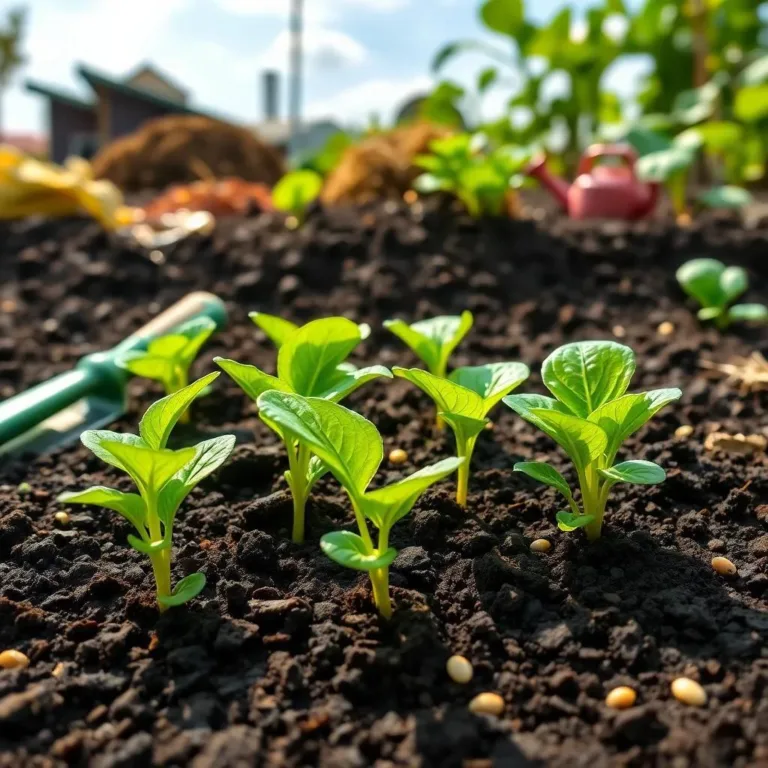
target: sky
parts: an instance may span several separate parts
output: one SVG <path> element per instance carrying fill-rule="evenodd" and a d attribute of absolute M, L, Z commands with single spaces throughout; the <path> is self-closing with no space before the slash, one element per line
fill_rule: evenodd
<path fill-rule="evenodd" d="M 3 131 L 46 133 L 45 98 L 24 91 L 26 77 L 85 94 L 88 90 L 73 72 L 79 62 L 116 76 L 123 76 L 147 60 L 190 91 L 191 102 L 198 108 L 245 123 L 256 124 L 263 118 L 261 72 L 266 68 L 287 70 L 289 0 L 25 0 L 0 0 L 0 15 L 22 2 L 29 10 L 25 49 L 29 60 L 6 93 L 2 107 Z M 434 53 L 447 41 L 483 35 L 477 16 L 478 0 L 305 0 L 306 14 L 305 44 L 306 52 L 304 115 L 314 118 L 332 117 L 344 125 L 362 125 L 375 113 L 386 123 L 391 121 L 397 106 L 413 95 L 427 90 L 434 81 L 429 68 Z M 609 84 L 626 94 L 635 93 L 643 66 L 636 62 L 617 64 L 608 75 Z M 452 79 L 469 84 L 485 63 L 482 58 L 466 56 L 445 71 Z M 550 18 L 564 4 L 555 0 L 527 0 L 531 15 L 538 20 Z M 489 111 L 510 95 L 501 91 L 489 95 Z M 571 0 L 571 6 L 582 10 L 590 0 Z M 282 83 L 282 115 L 286 109 L 286 86 Z"/>

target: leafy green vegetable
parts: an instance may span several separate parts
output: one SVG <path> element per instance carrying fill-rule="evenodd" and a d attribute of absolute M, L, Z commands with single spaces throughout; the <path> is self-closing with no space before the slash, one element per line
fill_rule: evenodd
<path fill-rule="evenodd" d="M 216 329 L 216 324 L 211 318 L 201 317 L 184 324 L 170 334 L 154 339 L 150 342 L 146 351 L 129 353 L 120 358 L 118 364 L 135 375 L 161 382 L 167 394 L 171 394 L 187 386 L 190 367 L 202 347 Z M 188 413 L 185 411 L 181 418 L 182 423 L 188 421 Z"/>
<path fill-rule="evenodd" d="M 348 531 L 325 534 L 321 540 L 321 548 L 332 559 L 345 567 L 368 572 L 372 584 L 375 603 L 383 617 L 389 618 L 392 613 L 389 591 L 389 567 L 398 553 L 388 544 L 392 526 L 410 512 L 416 501 L 431 485 L 449 475 L 466 461 L 462 458 L 449 458 L 422 469 L 404 479 L 372 491 L 367 489 L 383 458 L 383 442 L 375 426 L 363 417 L 327 399 L 308 397 L 273 390 L 262 394 L 257 402 L 261 419 L 280 435 L 289 434 L 318 457 L 344 488 L 350 498 L 358 527 L 358 534 Z M 374 546 L 366 519 L 379 530 L 378 543 Z"/>
<path fill-rule="evenodd" d="M 749 191 L 741 187 L 730 185 L 722 185 L 724 186 L 713 187 L 700 193 L 696 198 L 698 203 L 708 208 L 719 208 L 723 209 L 738 208 L 742 208 L 752 203 L 753 197 Z"/>
<path fill-rule="evenodd" d="M 275 186 L 272 192 L 272 201 L 277 209 L 292 215 L 301 223 L 305 220 L 307 208 L 319 197 L 323 184 L 323 179 L 320 174 L 312 170 L 297 170 L 284 175 Z"/>
<path fill-rule="evenodd" d="M 665 149 L 651 152 L 638 159 L 636 166 L 636 171 L 639 179 L 646 181 L 660 183 L 665 185 L 676 214 L 681 215 L 685 213 L 687 209 L 686 200 L 689 172 L 695 160 L 697 147 L 685 142 L 690 140 L 691 134 L 680 141 Z"/>
<path fill-rule="evenodd" d="M 270 375 L 253 366 L 222 358 L 215 358 L 215 362 L 255 401 L 266 391 L 273 390 L 339 402 L 365 383 L 379 377 L 392 378 L 388 368 L 378 365 L 357 369 L 346 361 L 353 350 L 369 333 L 369 328 L 340 317 L 335 317 L 316 320 L 299 327 L 279 318 L 254 312 L 251 317 L 278 347 L 277 376 Z M 276 430 L 285 444 L 290 469 L 284 475 L 293 496 L 293 541 L 300 544 L 304 539 L 306 503 L 314 485 L 327 471 L 322 463 L 313 458 L 310 448 L 298 440 L 293 433 Z"/>
<path fill-rule="evenodd" d="M 635 394 L 626 394 L 635 369 L 635 356 L 630 348 L 613 342 L 592 341 L 567 344 L 554 351 L 543 363 L 542 380 L 555 398 L 532 394 L 509 395 L 502 401 L 523 418 L 538 427 L 562 447 L 574 464 L 581 493 L 581 508 L 575 498 L 565 477 L 554 468 L 543 462 L 519 462 L 514 469 L 558 490 L 570 508 L 556 514 L 560 530 L 569 531 L 583 527 L 591 541 L 600 537 L 609 490 L 618 482 L 649 484 L 664 482 L 665 474 L 662 468 L 650 462 L 638 460 L 614 463 L 624 440 L 639 429 L 662 408 L 682 397 L 680 389 L 670 388 Z"/>
<path fill-rule="evenodd" d="M 85 431 L 81 437 L 82 442 L 99 458 L 129 475 L 140 493 L 128 493 L 101 486 L 92 487 L 83 491 L 62 493 L 58 498 L 59 502 L 102 506 L 115 511 L 132 524 L 138 535 L 128 534 L 128 542 L 133 548 L 149 556 L 154 574 L 160 611 L 189 601 L 203 590 L 206 577 L 201 573 L 192 574 L 179 581 L 175 589 L 171 589 L 171 552 L 173 523 L 180 504 L 197 485 L 226 461 L 235 446 L 235 436 L 224 435 L 181 450 L 169 450 L 167 444 L 170 434 L 193 400 L 220 374 L 212 373 L 153 404 L 147 411 L 140 423 L 138 436 L 101 430 Z"/>
<path fill-rule="evenodd" d="M 734 322 L 768 323 L 768 307 L 760 304 L 731 304 L 748 289 L 748 279 L 746 271 L 740 267 L 727 267 L 720 261 L 709 258 L 699 258 L 687 262 L 678 269 L 676 275 L 678 282 L 688 296 L 696 300 L 701 306 L 697 316 L 702 320 L 714 320 L 719 328 L 724 329 Z"/>
<path fill-rule="evenodd" d="M 488 423 L 487 415 L 498 402 L 528 378 L 530 371 L 523 363 L 505 362 L 478 366 L 458 368 L 446 379 L 420 369 L 393 368 L 393 373 L 410 381 L 431 397 L 436 404 L 439 416 L 451 427 L 455 437 L 458 457 L 465 460 L 458 466 L 457 492 L 457 502 L 465 507 L 467 503 L 470 464 L 477 438 Z"/>

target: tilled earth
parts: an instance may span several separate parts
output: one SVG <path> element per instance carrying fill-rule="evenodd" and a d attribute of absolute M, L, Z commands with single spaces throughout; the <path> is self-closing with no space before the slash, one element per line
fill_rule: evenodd
<path fill-rule="evenodd" d="M 410 352 L 380 325 L 391 316 L 411 319 L 471 309 L 477 324 L 454 356 L 454 365 L 520 359 L 534 372 L 519 391 L 541 391 L 539 364 L 554 347 L 571 340 L 619 338 L 637 351 L 638 371 L 631 390 L 680 385 L 685 395 L 626 444 L 626 456 L 660 461 L 670 475 L 662 487 L 619 486 L 611 498 L 604 538 L 596 544 L 555 529 L 556 496 L 511 470 L 519 459 L 546 458 L 568 474 L 560 449 L 501 405 L 492 414 L 495 426 L 478 441 L 467 511 L 454 504 L 452 481 L 427 492 L 392 534 L 400 554 L 391 571 L 396 614 L 388 624 L 375 617 L 366 576 L 339 568 L 320 553 L 316 542 L 323 532 L 352 524 L 350 507 L 332 480 L 321 481 L 310 504 L 306 546 L 289 543 L 291 507 L 281 475 L 287 465 L 281 448 L 234 384 L 222 376 L 211 395 L 196 405 L 195 422 L 200 433 L 234 431 L 241 441 L 228 465 L 189 496 L 175 528 L 174 578 L 203 569 L 209 584 L 198 600 L 157 617 L 149 562 L 126 545 L 127 523 L 102 508 L 73 508 L 69 527 L 56 525 L 57 493 L 98 483 L 128 489 L 126 480 L 78 446 L 0 469 L 0 648 L 18 648 L 32 659 L 27 670 L 0 671 L 0 764 L 11 766 L 323 766 L 341 768 L 533 766 L 768 766 L 768 476 L 765 458 L 706 451 L 702 444 L 709 431 L 764 433 L 768 422 L 768 392 L 746 395 L 699 365 L 767 348 L 766 331 L 735 329 L 723 334 L 700 327 L 674 280 L 675 267 L 694 256 L 713 256 L 750 270 L 753 300 L 766 300 L 768 225 L 746 229 L 733 219 L 708 219 L 684 231 L 663 223 L 577 225 L 550 215 L 534 222 L 473 222 L 446 209 L 389 206 L 314 214 L 301 232 L 286 231 L 277 217 L 261 216 L 222 222 L 211 238 L 189 240 L 155 259 L 81 221 L 4 225 L 0 248 L 0 396 L 5 397 L 69 368 L 80 357 L 118 341 L 190 290 L 209 289 L 228 301 L 232 323 L 206 349 L 195 372 L 211 371 L 215 353 L 273 370 L 276 352 L 246 317 L 254 308 L 300 321 L 339 313 L 371 324 L 374 332 L 353 357 L 357 363 L 416 364 Z M 404 468 L 383 464 L 376 482 L 389 481 L 452 452 L 451 436 L 434 433 L 432 407 L 416 389 L 401 380 L 371 383 L 347 402 L 377 423 L 388 451 L 401 446 L 410 456 Z M 703 708 L 686 707 L 671 697 L 668 684 L 679 674 L 699 679 L 710 697 Z M 134 381 L 131 410 L 116 428 L 136 432 L 139 414 L 159 394 L 154 384 Z M 486 689 L 503 695 L 507 709 L 499 719 L 469 714 L 466 703 Z M 465 654 L 475 665 L 474 681 L 462 687 L 448 679 L 444 662 L 453 653 Z M 618 683 L 638 690 L 637 706 L 619 713 L 604 706 L 605 694 Z M 719 577 L 709 563 L 719 553 L 736 563 L 738 576 Z M 540 536 L 552 540 L 550 553 L 531 553 L 529 543 Z M 695 429 L 689 438 L 674 437 L 683 423 Z M 674 325 L 668 336 L 656 330 L 663 321 Z"/>

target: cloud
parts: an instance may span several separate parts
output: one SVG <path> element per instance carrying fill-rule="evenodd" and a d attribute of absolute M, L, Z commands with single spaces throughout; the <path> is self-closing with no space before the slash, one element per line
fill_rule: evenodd
<path fill-rule="evenodd" d="M 345 33 L 336 30 L 319 27 L 310 27 L 304 31 L 303 42 L 306 68 L 324 72 L 334 71 L 362 64 L 368 57 L 367 50 L 357 41 Z M 283 30 L 274 40 L 260 59 L 262 67 L 285 69 L 289 57 L 291 41 L 289 31 Z"/>
<path fill-rule="evenodd" d="M 352 11 L 390 12 L 404 9 L 412 0 L 304 0 L 304 16 L 307 23 L 326 23 L 330 21 L 336 21 Z M 240 15 L 251 15 L 287 18 L 290 12 L 291 0 L 218 0 L 219 7 L 229 13 Z"/>

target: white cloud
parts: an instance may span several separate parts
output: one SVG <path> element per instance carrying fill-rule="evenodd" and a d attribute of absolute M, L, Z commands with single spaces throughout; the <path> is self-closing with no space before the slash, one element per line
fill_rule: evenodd
<path fill-rule="evenodd" d="M 355 39 L 340 31 L 319 27 L 310 27 L 304 31 L 303 42 L 306 68 L 325 72 L 337 70 L 362 64 L 368 57 L 366 49 Z M 291 41 L 289 31 L 283 30 L 274 40 L 260 59 L 261 66 L 284 70 L 289 57 Z"/>
<path fill-rule="evenodd" d="M 356 11 L 389 12 L 402 9 L 409 4 L 412 0 L 304 0 L 304 16 L 307 23 L 326 23 L 332 20 L 337 20 L 349 12 Z M 215 0 L 222 9 L 232 14 L 266 16 L 287 18 L 291 8 L 291 0 Z"/>

